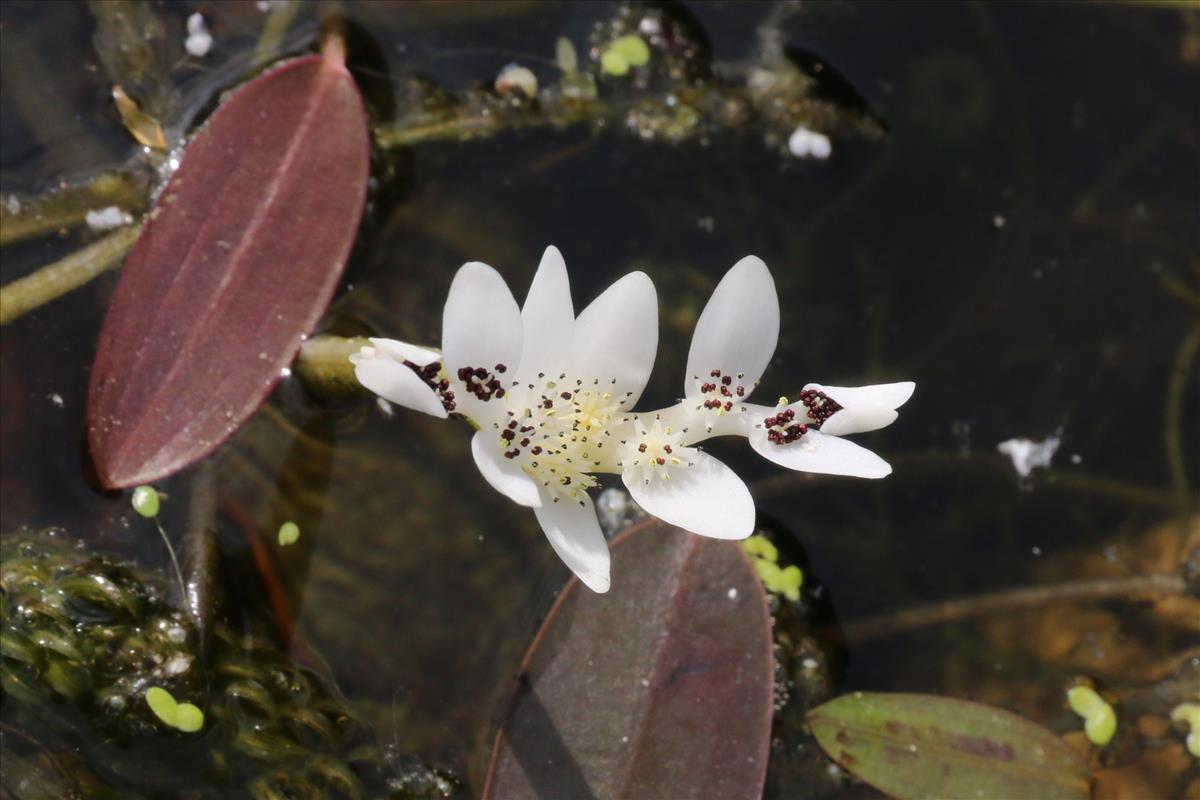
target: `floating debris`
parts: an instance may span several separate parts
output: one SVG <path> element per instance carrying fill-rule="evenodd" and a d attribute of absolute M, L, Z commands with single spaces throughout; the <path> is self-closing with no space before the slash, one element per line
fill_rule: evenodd
<path fill-rule="evenodd" d="M 1027 478 L 1034 469 L 1048 467 L 1061 442 L 1061 431 L 1040 442 L 1036 442 L 1030 439 L 1016 438 L 1004 441 L 997 445 L 997 450 L 1010 458 L 1017 473 L 1023 478 Z"/>
<path fill-rule="evenodd" d="M 120 85 L 114 85 L 112 92 L 113 99 L 126 130 L 141 144 L 152 149 L 166 151 L 168 147 L 161 125 L 157 119 L 142 111 L 138 103 L 129 96 Z"/>

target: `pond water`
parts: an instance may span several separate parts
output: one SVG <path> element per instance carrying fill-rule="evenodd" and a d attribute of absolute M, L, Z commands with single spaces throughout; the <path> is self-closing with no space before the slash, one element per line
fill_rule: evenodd
<path fill-rule="evenodd" d="M 753 123 L 676 142 L 644 141 L 611 124 L 502 130 L 470 141 L 430 141 L 376 155 L 373 207 L 322 329 L 437 344 L 444 296 L 456 268 L 473 259 L 492 264 L 522 296 L 546 244 L 564 252 L 577 307 L 630 269 L 645 270 L 658 286 L 661 326 L 657 366 L 640 408 L 674 403 L 695 318 L 719 277 L 743 255 L 756 254 L 772 268 L 783 305 L 779 346 L 759 390 L 764 398 L 796 393 L 806 382 L 853 385 L 915 379 L 918 389 L 893 426 L 858 438 L 895 467 L 884 481 L 861 481 L 788 473 L 720 439 L 710 449 L 748 482 L 761 518 L 802 561 L 817 633 L 833 662 L 833 689 L 931 692 L 993 703 L 1067 730 L 1063 687 L 1082 674 L 1114 688 L 1149 687 L 1175 673 L 1196 646 L 1195 607 L 1165 607 L 1122 590 L 1073 604 L 1049 597 L 947 620 L 886 615 L 992 591 L 1176 571 L 1197 530 L 1197 312 L 1200 307 L 1200 18 L 1195 9 L 1130 5 L 877 3 L 806 4 L 793 14 L 765 5 L 683 3 L 679 11 L 710 42 L 712 58 L 735 81 L 759 58 L 768 17 L 785 46 L 827 66 L 819 82 L 850 121 L 872 112 L 887 124 L 884 136 L 837 135 L 830 159 L 798 159 L 767 143 Z M 567 574 L 530 515 L 489 489 L 471 464 L 468 429 L 360 400 L 315 400 L 291 377 L 207 467 L 215 484 L 225 619 L 268 628 L 296 663 L 327 677 L 383 744 L 451 771 L 474 796 L 509 680 Z M 154 524 L 130 514 L 128 494 L 98 490 L 84 445 L 87 377 L 115 272 L 3 327 L 0 531 L 7 537 L 53 525 L 92 548 L 166 577 L 171 569 Z M 0 192 L 28 195 L 121 165 L 134 149 L 110 101 L 111 80 L 91 43 L 95 21 L 85 4 L 4 3 Z M 515 60 L 553 81 L 555 41 L 565 35 L 579 45 L 618 5 L 502 3 L 345 4 L 354 68 L 378 124 L 404 117 L 407 80 L 418 75 L 451 92 L 467 92 Z M 172 62 L 173 109 L 207 110 L 213 91 L 234 81 L 267 16 L 251 4 L 185 3 L 152 6 L 178 60 L 189 12 L 204 11 L 217 44 L 206 58 Z M 0 273 L 6 284 L 96 238 L 85 229 L 5 245 Z M 1058 438 L 1051 466 L 1020 477 L 999 442 Z M 164 481 L 164 530 L 179 543 L 197 472 Z M 317 32 L 315 8 L 300 9 L 284 46 L 311 49 Z M 265 548 L 284 519 L 298 522 L 302 537 L 292 548 Z M 163 791 L 169 780 L 146 786 L 122 772 L 118 788 Z"/>

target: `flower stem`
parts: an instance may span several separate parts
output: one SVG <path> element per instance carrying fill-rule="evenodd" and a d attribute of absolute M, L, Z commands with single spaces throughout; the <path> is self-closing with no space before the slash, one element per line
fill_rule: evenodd
<path fill-rule="evenodd" d="M 121 229 L 57 261 L 42 267 L 30 275 L 13 281 L 0 288 L 0 325 L 4 325 L 86 283 L 111 268 L 117 266 L 132 247 L 140 231 L 140 225 L 132 225 Z"/>
<path fill-rule="evenodd" d="M 369 393 L 356 379 L 353 366 L 349 361 L 349 356 L 359 351 L 362 347 L 371 344 L 365 337 L 343 337 L 327 335 L 320 335 L 305 341 L 293 364 L 293 372 L 308 390 L 323 396 L 345 396 Z"/>

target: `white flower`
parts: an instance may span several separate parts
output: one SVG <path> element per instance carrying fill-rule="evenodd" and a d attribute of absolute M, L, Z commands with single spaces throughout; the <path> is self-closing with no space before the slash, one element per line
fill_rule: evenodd
<path fill-rule="evenodd" d="M 714 435 L 746 435 L 757 452 L 789 468 L 870 477 L 886 475 L 891 469 L 873 453 L 833 435 L 874 429 L 890 423 L 912 391 L 912 383 L 854 389 L 809 385 L 797 404 L 774 409 L 745 402 L 773 354 L 779 330 L 779 308 L 773 281 L 763 261 L 747 256 L 725 275 L 699 319 L 689 355 L 684 402 L 657 412 L 632 412 L 649 378 L 657 347 L 657 297 L 647 275 L 635 271 L 617 281 L 575 317 L 565 265 L 557 248 L 548 247 L 521 309 L 498 272 L 481 263 L 468 263 L 454 277 L 444 311 L 442 352 L 379 338 L 352 358 L 359 382 L 389 401 L 444 418 L 451 412 L 465 416 L 477 429 L 471 448 L 478 469 L 491 486 L 516 502 L 531 508 L 559 557 L 595 592 L 609 590 L 609 553 L 588 491 L 601 473 L 619 474 L 634 499 L 648 512 L 689 531 L 716 538 L 741 539 L 751 534 L 756 516 L 750 492 L 732 470 L 694 445 Z"/>
<path fill-rule="evenodd" d="M 773 280 L 763 261 L 752 256 L 740 260 L 722 279 L 699 318 L 690 348 L 685 383 L 685 401 L 661 414 L 676 428 L 687 431 L 686 443 L 693 444 L 711 436 L 744 435 L 758 454 L 784 467 L 804 471 L 878 479 L 891 473 L 891 467 L 874 453 L 839 436 L 883 428 L 897 417 L 896 409 L 910 397 L 916 384 L 906 382 L 851 388 L 807 384 L 796 403 L 788 404 L 785 398 L 774 408 L 746 402 L 775 351 L 779 328 L 779 304 Z"/>
<path fill-rule="evenodd" d="M 573 310 L 565 265 L 556 247 L 546 251 L 521 310 L 498 272 L 481 263 L 469 263 L 459 270 L 451 286 L 443 317 L 442 354 L 382 339 L 353 358 L 360 383 L 393 402 L 442 417 L 450 410 L 466 416 L 477 428 L 471 448 L 479 470 L 491 486 L 521 505 L 532 507 L 552 546 L 568 566 L 595 592 L 609 589 L 609 552 L 587 490 L 596 484 L 595 472 L 620 472 L 618 428 L 631 428 L 629 411 L 646 385 L 657 349 L 657 298 L 651 280 L 642 272 L 630 273 L 611 286 L 576 318 Z"/>

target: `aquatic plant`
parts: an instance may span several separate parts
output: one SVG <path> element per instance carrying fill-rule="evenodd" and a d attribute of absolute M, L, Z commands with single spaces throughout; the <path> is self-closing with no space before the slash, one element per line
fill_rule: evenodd
<path fill-rule="evenodd" d="M 757 453 L 788 469 L 869 478 L 885 477 L 892 469 L 881 457 L 840 436 L 879 429 L 891 423 L 915 387 L 912 381 L 853 388 L 808 384 L 793 403 L 782 397 L 775 408 L 747 402 L 775 351 L 779 330 L 779 303 L 771 273 L 758 257 L 746 256 L 724 275 L 696 324 L 685 373 L 684 399 L 664 410 L 632 412 L 648 380 L 657 350 L 657 295 L 648 275 L 634 271 L 614 283 L 576 317 L 563 256 L 552 246 L 546 249 L 522 309 L 497 271 L 477 261 L 464 265 L 454 277 L 444 309 L 442 351 L 379 338 L 350 357 L 359 382 L 388 401 L 438 417 L 463 416 L 476 428 L 471 453 L 488 484 L 517 503 L 531 508 L 560 558 L 594 591 L 606 592 L 610 585 L 608 548 L 588 493 L 602 473 L 619 474 L 633 498 L 653 515 L 693 533 L 721 539 L 745 539 L 754 530 L 755 508 L 748 488 L 730 468 L 694 445 L 715 436 L 746 436 Z"/>

